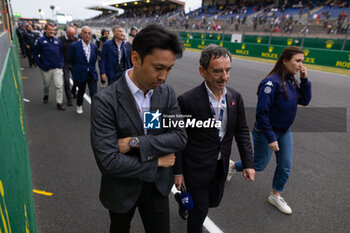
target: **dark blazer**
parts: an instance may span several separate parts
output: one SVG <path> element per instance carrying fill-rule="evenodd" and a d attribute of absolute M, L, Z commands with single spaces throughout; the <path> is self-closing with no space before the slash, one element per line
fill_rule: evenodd
<path fill-rule="evenodd" d="M 135 205 L 143 186 L 143 182 L 153 182 L 161 194 L 165 196 L 169 195 L 174 182 L 173 173 L 173 168 L 168 168 L 158 167 L 157 159 L 161 156 L 182 150 L 185 146 L 187 137 L 185 129 L 177 128 L 165 128 L 148 130 L 146 135 L 144 135 L 143 123 L 137 109 L 136 104 L 123 74 L 121 78 L 95 95 L 92 102 L 91 129 L 91 142 L 97 163 L 102 175 L 100 194 L 100 199 L 103 205 L 108 209 L 117 213 L 124 213 L 128 211 Z M 177 102 L 174 90 L 165 83 L 154 89 L 151 99 L 151 111 L 157 111 L 158 108 L 162 114 L 181 114 L 180 109 Z M 126 154 L 120 154 L 118 146 L 118 138 L 123 138 L 129 136 L 138 136 L 139 139 L 140 149 L 131 151 Z"/>
<path fill-rule="evenodd" d="M 69 49 L 70 45 L 78 40 L 79 39 L 75 37 L 74 36 L 72 40 L 70 40 L 64 35 L 58 38 L 59 40 L 60 38 L 62 45 L 63 52 L 64 58 L 65 67 L 67 65 L 71 65 L 69 57 Z"/>
<path fill-rule="evenodd" d="M 244 106 L 242 98 L 240 94 L 231 88 L 227 87 L 226 101 L 227 105 L 227 124 L 225 136 L 221 142 L 220 141 L 218 132 L 216 128 L 187 128 L 188 140 L 186 147 L 182 152 L 176 154 L 176 158 L 174 174 L 183 174 L 185 178 L 185 182 L 193 186 L 208 187 L 215 171 L 217 164 L 217 158 L 219 151 L 221 151 L 224 171 L 224 179 L 227 175 L 233 137 L 235 137 L 244 168 L 253 168 L 254 166 L 249 130 L 246 122 Z M 183 115 L 190 115 L 194 118 L 202 120 L 206 120 L 213 117 L 209 102 L 208 94 L 204 82 L 201 85 L 189 91 L 178 97 L 178 101 Z"/>
<path fill-rule="evenodd" d="M 117 59 L 118 55 L 115 50 L 114 44 L 114 40 L 112 39 L 110 40 L 109 40 L 103 44 L 102 53 L 100 63 L 99 61 L 100 74 L 106 74 L 108 78 L 113 78 L 115 74 L 115 67 L 117 63 Z M 124 71 L 132 67 L 131 56 L 132 48 L 130 44 L 131 43 L 125 42 L 122 44 L 122 48 L 124 53 L 125 58 Z"/>
<path fill-rule="evenodd" d="M 23 38 L 24 42 L 24 43 L 26 46 L 29 45 L 31 50 L 32 48 L 33 50 L 35 42 L 36 38 L 35 32 L 34 34 L 32 31 L 25 31 Z"/>
<path fill-rule="evenodd" d="M 72 74 L 73 80 L 80 82 L 85 82 L 87 78 L 88 73 L 89 71 L 97 82 L 98 79 L 98 75 L 96 70 L 97 52 L 97 46 L 92 43 L 90 43 L 91 48 L 90 52 L 90 56 L 89 63 L 86 58 L 82 43 L 85 43 L 81 40 L 73 43 L 69 46 L 69 50 L 68 57 L 69 55 L 69 60 L 73 68 Z"/>

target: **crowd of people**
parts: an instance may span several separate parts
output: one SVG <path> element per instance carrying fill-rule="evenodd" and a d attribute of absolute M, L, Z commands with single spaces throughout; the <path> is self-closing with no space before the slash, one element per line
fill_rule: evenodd
<path fill-rule="evenodd" d="M 109 213 L 111 222 L 110 232 L 130 232 L 130 225 L 136 209 L 138 208 L 146 233 L 170 233 L 169 197 L 173 183 L 178 190 L 186 189 L 191 196 L 194 204 L 192 209 L 185 209 L 178 198 L 180 217 L 187 219 L 187 233 L 200 233 L 203 229 L 203 223 L 210 208 L 218 207 L 224 194 L 225 183 L 230 180 L 235 171 L 241 171 L 244 178 L 251 182 L 255 181 L 255 171 L 263 171 L 268 164 L 274 151 L 277 163 L 272 183 L 272 190 L 267 200 L 285 214 L 292 214 L 292 209 L 281 196 L 291 172 L 293 151 L 292 133 L 290 128 L 295 118 L 298 104 L 307 105 L 311 99 L 311 85 L 307 75 L 307 70 L 303 65 L 304 51 L 297 47 L 289 47 L 284 50 L 273 68 L 258 85 L 258 99 L 256 111 L 256 122 L 252 131 L 254 150 L 252 148 L 249 131 L 245 115 L 244 102 L 240 93 L 227 85 L 230 76 L 232 57 L 229 51 L 219 45 L 209 45 L 201 53 L 199 61 L 199 74 L 203 79 L 203 83 L 177 97 L 172 87 L 165 82 L 176 60 L 182 57 L 183 46 L 178 36 L 159 25 L 148 25 L 139 32 L 133 27 L 130 33 L 130 41 L 126 37 L 124 28 L 118 25 L 112 28 L 113 39 L 109 39 L 109 30 L 103 29 L 97 43 L 92 43 L 92 30 L 87 26 L 83 26 L 78 34 L 76 28 L 68 26 L 64 34 L 57 39 L 55 25 L 49 23 L 45 25 L 43 35 L 39 38 L 31 30 L 30 25 L 26 25 L 28 34 L 24 42 L 32 56 L 30 64 L 36 64 L 42 72 L 44 87 L 43 103 L 48 104 L 50 84 L 53 80 L 55 86 L 57 109 L 64 112 L 63 93 L 65 93 L 68 105 L 72 106 L 72 97 L 77 97 L 77 114 L 83 114 L 83 97 L 87 85 L 92 99 L 91 114 L 91 144 L 101 176 L 100 200 Z M 200 127 L 196 124 L 185 128 L 178 125 L 168 128 L 153 128 L 144 124 L 147 112 L 152 114 L 152 121 L 159 119 L 160 114 L 176 116 L 178 121 L 187 120 L 205 121 L 214 118 L 215 125 L 207 127 Z M 235 162 L 230 160 L 233 138 L 235 138 L 241 160 Z M 97 83 L 99 76 L 102 83 L 109 84 L 102 90 L 97 92 Z M 69 81 L 71 74 L 75 83 L 71 89 Z M 300 82 L 295 78 L 296 74 L 300 74 Z M 99 75 L 95 68 L 99 65 Z"/>
<path fill-rule="evenodd" d="M 124 14 L 117 16 L 113 13 L 109 14 L 104 14 L 97 20 L 90 19 L 79 23 L 82 25 L 87 25 L 98 28 L 101 23 L 101 17 L 106 19 L 103 24 L 111 27 L 117 23 L 129 28 L 135 25 L 140 28 L 152 23 L 157 23 L 162 24 L 175 30 L 188 30 L 219 31 L 232 32 L 236 31 L 255 32 L 268 32 L 288 34 L 295 33 L 318 33 L 345 34 L 348 29 L 350 24 L 347 13 L 347 1 L 327 1 L 319 0 L 311 2 L 294 0 L 295 1 L 263 1 L 256 3 L 239 2 L 236 4 L 220 4 L 204 6 L 196 10 L 186 13 L 184 11 L 165 8 L 156 8 L 152 9 L 146 13 L 141 13 L 144 11 L 131 8 L 126 10 Z M 321 9 L 319 13 L 310 13 L 317 7 L 330 7 L 344 9 L 337 16 L 337 20 L 329 11 Z M 306 15 L 310 21 L 307 26 L 307 20 Z"/>
<path fill-rule="evenodd" d="M 153 17 L 157 17 L 165 15 L 172 12 L 176 11 L 176 9 L 168 7 L 163 7 L 158 6 L 154 7 L 146 7 L 141 10 L 138 6 L 138 8 L 135 7 L 135 8 L 132 7 L 124 10 L 126 11 L 120 16 L 116 16 L 115 18 L 140 18 Z"/>
<path fill-rule="evenodd" d="M 220 5 L 218 2 L 215 6 L 208 5 L 189 13 L 178 19 L 172 19 L 169 23 L 170 26 L 183 28 L 187 30 L 209 30 L 219 31 L 224 29 L 227 31 L 238 31 L 242 25 L 253 25 L 253 28 L 248 30 L 256 31 L 260 29 L 259 31 L 290 34 L 297 31 L 293 31 L 296 26 L 303 24 L 307 21 L 301 22 L 303 15 L 307 15 L 311 24 L 320 24 L 322 16 L 322 22 L 324 26 L 323 32 L 332 33 L 345 33 L 349 25 L 346 11 L 341 11 L 338 15 L 337 20 L 330 18 L 331 14 L 330 11 L 323 11 L 317 14 L 311 15 L 311 11 L 316 7 L 323 6 L 327 6 L 347 8 L 347 1 L 333 1 L 329 2 L 323 1 L 281 1 L 277 2 L 271 1 L 265 1 L 258 3 L 253 3 L 253 5 L 248 5 L 247 3 L 229 4 Z M 301 32 L 310 32 L 310 27 Z M 249 17 L 249 23 L 246 22 Z"/>
<path fill-rule="evenodd" d="M 43 35 L 43 31 L 42 31 L 40 26 L 33 24 L 32 20 L 25 23 L 21 22 L 19 23 L 17 28 L 16 29 L 16 34 L 18 38 L 20 44 L 19 45 L 22 57 L 28 57 L 28 60 L 31 68 L 35 64 L 33 61 L 32 51 L 34 47 L 34 44 L 35 40 Z"/>
<path fill-rule="evenodd" d="M 43 102 L 48 104 L 50 86 L 53 79 L 56 92 L 56 99 L 57 109 L 62 111 L 66 110 L 63 104 L 63 93 L 65 93 L 68 106 L 73 106 L 72 99 L 77 98 L 77 108 L 76 113 L 83 114 L 83 98 L 87 84 L 91 98 L 97 91 L 98 74 L 95 66 L 98 60 L 102 86 L 110 85 L 117 80 L 126 69 L 131 68 L 132 64 L 130 59 L 132 42 L 137 33 L 137 29 L 133 27 L 128 38 L 127 37 L 124 30 L 121 26 L 116 26 L 112 28 L 113 38 L 109 41 L 109 30 L 105 29 L 101 30 L 101 37 L 97 40 L 94 39 L 91 29 L 86 26 L 82 27 L 78 34 L 78 25 L 69 26 L 63 31 L 61 36 L 57 37 L 58 26 L 51 24 L 46 24 L 43 30 L 36 33 L 32 29 L 32 22 L 20 23 L 16 31 L 18 35 L 22 56 L 28 57 L 29 67 L 39 66 L 43 74 L 44 92 Z M 73 78 L 73 86 L 70 88 L 70 78 Z"/>
<path fill-rule="evenodd" d="M 91 140 L 97 163 L 102 175 L 100 194 L 101 202 L 109 211 L 111 221 L 110 232 L 130 232 L 130 224 L 137 207 L 143 221 L 145 233 L 170 232 L 170 222 L 168 198 L 173 182 L 178 190 L 188 190 L 194 204 L 191 209 L 184 208 L 178 197 L 180 216 L 187 221 L 187 233 L 199 233 L 203 231 L 203 223 L 210 208 L 218 207 L 224 194 L 225 182 L 230 180 L 235 170 L 243 172 L 243 177 L 252 182 L 255 180 L 255 171 L 263 171 L 269 162 L 273 151 L 276 155 L 277 164 L 268 201 L 285 214 L 292 214 L 292 209 L 281 196 L 291 172 L 293 148 L 292 134 L 290 129 L 296 114 L 297 104 L 308 105 L 311 99 L 311 84 L 307 77 L 307 70 L 303 65 L 304 51 L 297 47 L 290 47 L 285 49 L 269 74 L 259 83 L 256 122 L 253 130 L 254 154 L 251 145 L 249 131 L 246 121 L 242 96 L 235 90 L 226 86 L 231 73 L 231 53 L 218 45 L 209 45 L 201 52 L 199 71 L 204 80 L 202 84 L 180 95 L 177 99 L 171 87 L 165 83 L 176 58 L 182 57 L 182 47 L 178 37 L 174 34 L 157 25 L 150 25 L 145 28 L 135 37 L 131 57 L 133 68 L 126 70 L 112 86 L 97 94 L 92 104 L 92 127 Z M 140 124 L 145 120 L 144 113 L 161 109 L 164 115 L 189 116 L 190 119 L 205 120 L 214 118 L 221 125 L 207 128 L 197 127 L 182 128 L 178 126 L 169 129 L 160 127 L 157 131 Z M 233 136 L 236 141 L 242 161 L 233 162 L 230 159 Z M 293 77 L 300 72 L 300 83 Z M 152 114 L 154 120 L 160 116 Z"/>

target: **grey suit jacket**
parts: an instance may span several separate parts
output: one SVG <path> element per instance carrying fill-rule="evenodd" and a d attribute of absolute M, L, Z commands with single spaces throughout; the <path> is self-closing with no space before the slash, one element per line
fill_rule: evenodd
<path fill-rule="evenodd" d="M 140 194 L 144 182 L 153 182 L 161 194 L 165 196 L 169 195 L 173 182 L 173 168 L 168 168 L 158 167 L 157 159 L 161 156 L 179 151 L 185 147 L 187 135 L 184 129 L 176 128 L 165 128 L 148 130 L 146 135 L 144 135 L 143 123 L 137 109 L 134 99 L 123 75 L 118 81 L 104 89 L 95 95 L 92 102 L 91 125 L 91 145 L 99 168 L 102 174 L 100 193 L 100 199 L 103 205 L 108 209 L 117 213 L 124 213 L 130 210 L 135 204 Z M 172 88 L 166 84 L 162 84 L 154 90 L 151 100 L 151 107 L 150 111 L 155 111 L 159 110 L 162 114 L 181 114 L 175 94 Z M 138 136 L 140 145 L 140 149 L 132 150 L 125 154 L 119 153 L 118 138 L 123 138 L 129 136 Z"/>

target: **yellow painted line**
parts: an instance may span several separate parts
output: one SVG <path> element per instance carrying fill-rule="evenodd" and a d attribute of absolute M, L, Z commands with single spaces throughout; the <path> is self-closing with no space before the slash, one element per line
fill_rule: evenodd
<path fill-rule="evenodd" d="M 51 196 L 54 194 L 49 192 L 39 190 L 33 189 L 33 192 L 39 194 L 47 196 Z"/>
<path fill-rule="evenodd" d="M 314 70 L 322 71 L 339 74 L 346 75 L 350 75 L 350 70 L 332 67 L 316 65 L 304 63 L 302 64 L 309 69 Z M 232 55 L 232 57 L 240 59 L 244 59 L 249 60 L 262 62 L 269 63 L 273 64 L 276 63 L 276 60 L 260 58 L 245 56 L 236 55 Z M 200 52 L 203 50 L 198 49 L 188 48 L 186 48 L 186 50 L 194 52 Z"/>
<path fill-rule="evenodd" d="M 191 48 L 186 48 L 184 49 L 189 51 L 196 52 L 200 52 L 203 50 Z"/>
<path fill-rule="evenodd" d="M 30 77 L 24 76 L 22 76 L 22 79 L 28 79 Z"/>
<path fill-rule="evenodd" d="M 6 222 L 4 214 L 1 207 L 0 208 L 0 213 L 3 224 L 4 229 L 5 233 L 8 233 L 9 232 L 7 228 L 7 222 Z M 1 231 L 1 227 L 0 229 Z"/>

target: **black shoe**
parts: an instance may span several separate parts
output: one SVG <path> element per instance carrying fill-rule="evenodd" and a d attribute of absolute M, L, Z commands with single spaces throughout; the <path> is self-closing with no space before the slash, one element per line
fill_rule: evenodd
<path fill-rule="evenodd" d="M 48 103 L 48 96 L 46 94 L 43 99 L 43 103 L 46 104 Z"/>
<path fill-rule="evenodd" d="M 178 193 L 175 193 L 174 198 L 175 196 L 175 199 L 179 206 L 179 214 L 182 219 L 187 220 L 188 212 L 189 211 L 185 209 L 182 204 L 180 196 L 180 193 L 176 192 Z"/>
<path fill-rule="evenodd" d="M 65 111 L 65 109 L 63 105 L 64 104 L 61 104 L 57 103 L 57 109 L 61 111 Z"/>
<path fill-rule="evenodd" d="M 68 106 L 72 106 L 73 105 L 72 102 L 68 102 L 67 104 Z"/>

